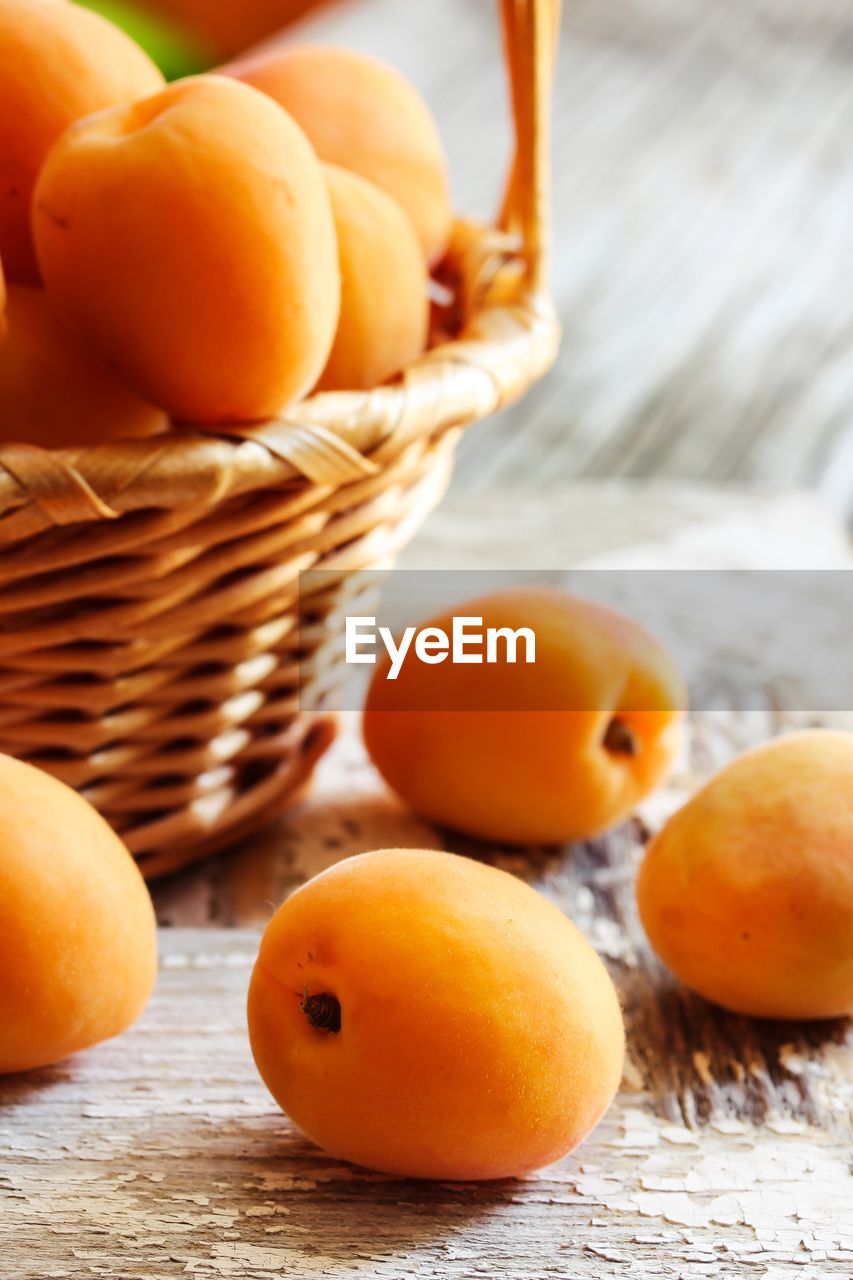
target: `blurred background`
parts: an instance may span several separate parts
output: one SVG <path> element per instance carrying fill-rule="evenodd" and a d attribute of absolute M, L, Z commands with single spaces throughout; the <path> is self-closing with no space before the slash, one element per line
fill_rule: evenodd
<path fill-rule="evenodd" d="M 838 0 L 566 0 L 555 108 L 555 287 L 566 335 L 559 367 L 520 407 L 466 435 L 454 483 L 456 491 L 555 490 L 582 478 L 816 490 L 846 517 L 853 506 L 853 145 L 853 5 Z M 429 99 L 449 148 L 457 208 L 488 216 L 496 206 L 510 146 L 495 0 L 347 0 L 311 6 L 304 0 L 149 0 L 148 5 L 100 1 L 92 6 L 137 27 L 173 74 L 209 66 L 298 17 L 297 36 L 339 40 L 387 57 L 413 78 Z"/>

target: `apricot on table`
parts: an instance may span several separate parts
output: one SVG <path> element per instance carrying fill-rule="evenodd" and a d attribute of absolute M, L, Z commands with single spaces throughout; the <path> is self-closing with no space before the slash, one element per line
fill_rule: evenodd
<path fill-rule="evenodd" d="M 742 755 L 721 771 L 668 821 L 649 846 L 638 877 L 637 896 L 642 923 L 658 956 L 685 984 L 712 1001 L 738 1013 L 771 1018 L 828 1018 L 853 1014 L 853 735 L 829 730 L 816 730 L 782 737 Z"/>
<path fill-rule="evenodd" d="M 83 797 L 42 771 L 6 756 L 0 756 L 0 810 L 4 818 L 0 845 L 0 1073 L 18 1072 L 49 1064 L 124 1031 L 139 1016 L 153 988 L 157 963 L 154 912 L 143 878 L 125 846 Z"/>
<path fill-rule="evenodd" d="M 146 54 L 123 32 L 103 18 L 74 4 L 50 0 L 0 0 L 0 253 L 9 281 L 37 283 L 38 274 L 30 233 L 30 202 L 37 176 L 51 146 L 73 121 L 104 108 L 156 92 L 163 84 L 163 76 Z"/>
<path fill-rule="evenodd" d="M 425 818 L 483 839 L 516 844 L 550 843 L 587 838 L 619 823 L 670 771 L 681 740 L 680 727 L 686 696 L 681 678 L 665 650 L 639 626 L 620 614 L 555 589 L 531 587 L 498 592 L 459 606 L 423 624 L 451 635 L 453 616 L 481 618 L 485 629 L 531 629 L 535 636 L 535 663 L 508 661 L 509 647 L 499 644 L 494 664 L 465 665 L 447 660 L 440 665 L 425 665 L 410 651 L 396 680 L 388 680 L 389 660 L 378 661 L 369 687 L 363 719 L 364 740 L 372 760 L 390 787 Z"/>
<path fill-rule="evenodd" d="M 58 320 L 52 303 L 43 289 L 19 285 L 9 286 L 6 316 L 8 331 L 5 343 L 0 348 L 0 442 L 24 442 L 48 448 L 69 448 L 99 444 L 110 440 L 148 436 L 167 430 L 167 415 L 138 398 L 69 328 Z"/>
<path fill-rule="evenodd" d="M 180 419 L 201 423 L 260 420 L 310 391 L 327 362 L 339 316 L 340 280 L 334 223 L 322 168 L 300 129 L 277 104 L 247 86 L 219 76 L 201 76 L 174 83 L 154 97 L 93 115 L 70 129 L 49 153 L 34 195 L 33 223 L 39 261 L 47 289 L 58 307 L 139 395 Z"/>
<path fill-rule="evenodd" d="M 556 906 L 508 873 L 443 852 L 400 849 L 363 854 L 343 861 L 297 890 L 276 913 L 264 936 L 250 986 L 248 1013 L 253 1054 L 263 1079 L 282 1108 L 312 1140 L 340 1158 L 396 1175 L 446 1179 L 488 1179 L 518 1175 L 559 1159 L 584 1139 L 608 1107 L 621 1077 L 625 1039 L 618 999 L 604 965 L 584 937 Z"/>
<path fill-rule="evenodd" d="M 329 164 L 325 168 L 337 233 L 341 276 L 341 309 L 337 332 L 329 359 L 318 385 L 319 390 L 370 389 L 391 378 L 425 351 L 429 321 L 428 276 L 423 255 L 411 222 L 397 203 L 379 188 L 355 174 Z"/>
<path fill-rule="evenodd" d="M 396 69 L 369 55 L 336 46 L 302 45 L 260 51 L 223 68 L 224 73 L 251 84 L 279 102 L 304 129 L 321 160 L 355 171 L 395 198 L 411 219 L 430 263 L 441 257 L 449 237 L 451 217 L 447 169 L 442 142 L 429 109 L 414 87 Z"/>

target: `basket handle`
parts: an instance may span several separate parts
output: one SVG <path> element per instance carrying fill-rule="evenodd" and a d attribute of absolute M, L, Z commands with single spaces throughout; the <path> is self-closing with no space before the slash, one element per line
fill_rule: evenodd
<path fill-rule="evenodd" d="M 500 0 L 515 129 L 515 154 L 500 217 L 500 227 L 519 236 L 523 246 L 529 285 L 537 291 L 546 287 L 549 269 L 551 152 L 550 147 L 551 101 L 561 8 L 560 0 Z"/>

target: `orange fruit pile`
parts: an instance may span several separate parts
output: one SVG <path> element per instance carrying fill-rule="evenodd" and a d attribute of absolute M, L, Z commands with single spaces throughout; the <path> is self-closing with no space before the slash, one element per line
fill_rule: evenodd
<path fill-rule="evenodd" d="M 101 16 L 58 0 L 0 0 L 0 262 L 9 294 L 0 331 L 0 440 L 71 447 L 165 431 L 175 422 L 208 425 L 265 420 L 317 389 L 365 391 L 393 377 L 425 351 L 428 335 L 429 271 L 447 245 L 451 218 L 444 152 L 429 111 L 413 87 L 383 63 L 348 50 L 307 47 L 268 53 L 215 74 L 188 78 L 166 86 L 159 71 L 130 38 Z"/>

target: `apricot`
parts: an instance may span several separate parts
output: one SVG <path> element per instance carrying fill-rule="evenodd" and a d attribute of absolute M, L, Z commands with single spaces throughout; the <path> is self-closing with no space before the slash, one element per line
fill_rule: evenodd
<path fill-rule="evenodd" d="M 72 127 L 49 153 L 34 195 L 33 222 L 39 261 L 48 290 L 58 306 L 139 395 L 180 419 L 208 424 L 264 419 L 310 390 L 326 365 L 338 320 L 340 282 L 334 222 L 322 169 L 301 131 L 278 105 L 246 85 L 214 75 L 178 81 L 156 96 L 94 115 Z"/>
<path fill-rule="evenodd" d="M 223 68 L 224 72 L 252 85 L 278 101 L 304 129 L 321 160 L 355 171 L 395 198 L 411 219 L 430 263 L 441 257 L 449 237 L 451 217 L 446 160 L 438 130 L 426 104 L 411 84 L 393 68 L 377 59 L 350 49 L 331 46 L 306 45 L 264 50 Z"/>
<path fill-rule="evenodd" d="M 153 988 L 157 963 L 154 912 L 142 876 L 122 842 L 84 799 L 62 783 L 28 764 L 0 755 L 0 811 L 4 817 L 0 847 L 0 902 L 3 908 L 0 935 L 0 1074 L 44 1066 L 124 1031 L 139 1016 Z"/>
<path fill-rule="evenodd" d="M 177 19 L 189 29 L 203 37 L 205 44 L 211 46 L 220 57 L 230 56 L 270 35 L 318 2 L 318 0 L 215 0 L 215 4 L 208 0 L 148 0 L 148 7 L 164 12 Z"/>
<path fill-rule="evenodd" d="M 828 1018 L 853 1014 L 853 735 L 825 729 L 784 737 L 746 753 L 724 768 L 669 820 L 649 846 L 638 877 L 637 896 L 642 923 L 658 956 L 684 983 L 708 999 L 738 1013 L 770 1018 Z"/>
<path fill-rule="evenodd" d="M 454 616 L 480 618 L 484 628 L 529 628 L 535 634 L 535 663 L 525 662 L 526 646 L 520 642 L 514 665 L 506 644 L 497 644 L 496 663 L 469 666 L 446 659 L 439 665 L 426 665 L 410 650 L 396 680 L 389 679 L 389 660 L 379 660 L 369 687 L 363 721 L 364 738 L 370 757 L 391 788 L 427 819 L 484 839 L 517 844 L 548 843 L 587 838 L 618 823 L 668 774 L 678 749 L 685 694 L 680 676 L 663 648 L 634 622 L 605 608 L 547 587 L 502 591 L 462 605 L 423 624 L 451 635 Z"/>
<path fill-rule="evenodd" d="M 325 166 L 337 232 L 341 278 L 341 313 L 331 355 L 317 387 L 322 390 L 369 389 L 389 379 L 424 352 L 429 321 L 428 277 L 423 255 L 412 224 L 396 202 L 368 181 L 335 166 Z"/>
<path fill-rule="evenodd" d="M 346 859 L 303 886 L 277 911 L 263 938 L 248 994 L 249 1031 L 256 1064 L 272 1095 L 300 1129 L 335 1156 L 391 1174 L 444 1179 L 489 1179 L 523 1174 L 560 1158 L 585 1138 L 611 1102 L 621 1077 L 625 1038 L 617 996 L 603 963 L 573 924 L 551 902 L 505 872 L 444 852 L 396 849 Z"/>
<path fill-rule="evenodd" d="M 7 299 L 7 289 L 2 264 L 0 261 L 0 347 L 1 349 L 6 335 L 8 323 L 6 315 Z"/>
<path fill-rule="evenodd" d="M 61 324 L 45 291 L 13 284 L 9 289 L 7 308 L 8 337 L 0 350 L 0 442 L 23 442 L 54 448 L 94 445 L 114 439 L 147 436 L 166 430 L 169 422 L 164 413 L 139 399 L 70 329 Z"/>
<path fill-rule="evenodd" d="M 50 147 L 73 121 L 106 107 L 152 93 L 163 86 L 163 76 L 146 54 L 124 33 L 102 17 L 73 4 L 50 0 L 0 0 L 0 251 L 9 281 L 37 283 L 38 273 L 30 233 L 30 201 L 36 179 Z"/>

